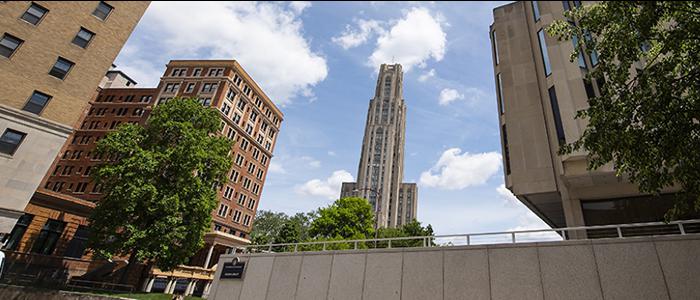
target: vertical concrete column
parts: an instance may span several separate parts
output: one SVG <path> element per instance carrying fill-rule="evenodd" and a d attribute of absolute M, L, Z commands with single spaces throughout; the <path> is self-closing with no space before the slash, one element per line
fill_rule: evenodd
<path fill-rule="evenodd" d="M 149 293 L 150 293 L 155 280 L 155 277 L 150 277 L 148 280 L 144 289 L 144 292 Z"/>
<path fill-rule="evenodd" d="M 185 296 L 187 296 L 191 295 L 194 289 L 195 283 L 196 285 L 197 280 L 193 279 L 192 278 L 188 284 L 187 288 L 185 292 Z"/>
<path fill-rule="evenodd" d="M 213 243 L 211 244 L 208 250 L 208 251 L 205 262 L 203 266 L 204 268 L 208 268 L 211 258 L 212 257 L 215 244 Z"/>
<path fill-rule="evenodd" d="M 203 291 L 203 296 L 205 296 L 204 298 L 209 295 L 212 283 L 212 281 L 208 281 L 205 286 L 204 293 Z"/>
<path fill-rule="evenodd" d="M 168 278 L 169 280 L 164 291 L 164 293 L 168 294 L 172 293 L 170 291 L 173 284 L 173 280 L 172 278 Z"/>
<path fill-rule="evenodd" d="M 175 284 L 177 284 L 177 278 L 173 277 L 172 277 L 168 283 L 168 287 L 165 289 L 165 293 L 168 294 L 172 294 L 175 289 Z"/>

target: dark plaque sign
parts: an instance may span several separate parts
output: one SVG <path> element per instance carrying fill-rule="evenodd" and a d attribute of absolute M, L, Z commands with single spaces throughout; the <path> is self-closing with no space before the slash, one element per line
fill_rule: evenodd
<path fill-rule="evenodd" d="M 225 262 L 223 265 L 222 273 L 221 274 L 220 279 L 229 279 L 242 278 L 243 272 L 244 272 L 245 262 L 239 262 L 235 263 L 231 262 Z"/>

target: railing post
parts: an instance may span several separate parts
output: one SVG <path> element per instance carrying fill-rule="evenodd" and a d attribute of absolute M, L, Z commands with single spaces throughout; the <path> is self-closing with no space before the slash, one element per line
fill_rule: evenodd
<path fill-rule="evenodd" d="M 272 252 L 272 244 L 269 244 L 268 251 Z"/>
<path fill-rule="evenodd" d="M 466 235 L 466 237 L 467 245 L 471 245 L 470 239 L 470 235 Z"/>
<path fill-rule="evenodd" d="M 294 247 L 294 252 L 297 252 L 298 248 L 298 244 L 295 244 Z"/>
<path fill-rule="evenodd" d="M 422 240 L 422 241 L 423 246 L 421 247 L 426 247 L 427 243 L 427 238 L 424 237 Z"/>
<path fill-rule="evenodd" d="M 678 225 L 681 235 L 685 235 L 686 233 L 684 229 L 683 223 L 678 223 Z"/>
<path fill-rule="evenodd" d="M 391 244 L 392 240 L 390 238 L 388 241 L 388 248 L 391 248 Z"/>
<path fill-rule="evenodd" d="M 623 238 L 623 234 L 622 233 L 621 228 L 620 226 L 616 226 L 617 231 L 618 235 L 619 238 Z"/>
<path fill-rule="evenodd" d="M 511 232 L 511 235 L 512 243 L 516 243 L 515 232 Z"/>
<path fill-rule="evenodd" d="M 357 250 L 358 248 L 358 243 L 356 240 L 354 243 L 354 249 Z"/>
<path fill-rule="evenodd" d="M 323 244 L 323 248 L 322 251 L 326 251 L 326 243 L 324 240 Z"/>

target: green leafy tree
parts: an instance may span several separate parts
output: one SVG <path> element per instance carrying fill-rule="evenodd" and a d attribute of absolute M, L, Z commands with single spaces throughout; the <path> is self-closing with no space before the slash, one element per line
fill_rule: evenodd
<path fill-rule="evenodd" d="M 570 153 L 580 150 L 588 151 L 588 169 L 595 169 L 612 162 L 619 176 L 624 175 L 639 186 L 640 192 L 658 195 L 663 189 L 676 186 L 682 188 L 675 206 L 667 215 L 667 219 L 676 218 L 700 212 L 700 120 L 700 1 L 604 1 L 574 10 L 566 15 L 574 22 L 556 21 L 547 29 L 550 34 L 564 41 L 578 36 L 578 49 L 570 56 L 573 62 L 581 50 L 589 55 L 597 53 L 598 65 L 587 74 L 588 80 L 597 81 L 602 95 L 589 100 L 589 107 L 578 112 L 577 116 L 590 122 L 580 139 L 561 148 L 560 153 Z"/>
<path fill-rule="evenodd" d="M 432 227 L 430 224 L 425 227 L 422 226 L 420 222 L 414 219 L 398 228 L 380 228 L 378 232 L 378 237 L 381 238 L 408 237 L 414 237 L 433 236 L 433 231 Z M 402 240 L 392 241 L 392 247 L 416 247 L 423 246 L 424 240 L 422 239 L 410 239 L 406 240 Z M 377 244 L 378 248 L 388 247 L 388 242 L 382 241 Z M 430 240 L 431 245 L 435 244 Z"/>
<path fill-rule="evenodd" d="M 149 261 L 165 271 L 184 263 L 203 246 L 203 236 L 211 227 L 211 212 L 217 206 L 216 189 L 223 180 L 232 163 L 229 154 L 231 145 L 228 139 L 216 136 L 221 122 L 216 111 L 202 106 L 196 99 L 175 99 L 155 107 L 145 126 L 123 124 L 98 142 L 97 151 L 109 159 L 96 168 L 95 177 L 97 183 L 103 186 L 103 196 L 90 216 L 91 232 L 89 246 L 101 257 L 129 256 L 129 267 L 140 261 Z"/>
<path fill-rule="evenodd" d="M 276 213 L 271 211 L 263 210 L 257 212 L 257 214 L 253 224 L 253 228 L 250 235 L 251 237 L 251 243 L 255 245 L 269 244 L 276 240 L 282 227 L 289 218 L 286 214 L 280 212 Z"/>
<path fill-rule="evenodd" d="M 317 239 L 358 238 L 368 238 L 373 237 L 374 231 L 374 215 L 372 211 L 372 207 L 366 199 L 353 197 L 338 199 L 332 205 L 318 210 L 318 217 L 311 222 L 311 227 L 309 232 L 310 236 Z"/>

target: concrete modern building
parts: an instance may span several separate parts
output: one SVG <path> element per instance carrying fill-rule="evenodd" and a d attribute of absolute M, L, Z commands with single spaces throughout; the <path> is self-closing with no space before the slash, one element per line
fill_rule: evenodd
<path fill-rule="evenodd" d="M 213 107 L 220 113 L 222 128 L 220 134 L 234 141 L 232 149 L 233 164 L 226 183 L 219 190 L 219 203 L 213 214 L 212 230 L 204 236 L 206 246 L 190 260 L 189 264 L 167 273 L 157 269 L 150 270 L 150 277 L 143 288 L 147 291 L 172 293 L 176 291 L 204 295 L 213 274 L 212 268 L 217 262 L 220 254 L 231 252 L 234 248 L 251 243 L 248 239 L 283 116 L 281 112 L 256 83 L 235 60 L 173 60 L 168 65 L 157 88 L 135 88 L 136 83 L 122 72 L 114 69 L 108 71 L 101 82 L 99 92 L 82 115 L 78 126 L 63 147 L 32 198 L 20 220 L 7 239 L 6 250 L 14 260 L 32 254 L 48 255 L 54 258 L 51 263 L 67 267 L 70 276 L 79 276 L 90 272 L 95 264 L 90 253 L 85 251 L 86 236 L 89 231 L 88 216 L 95 205 L 102 197 L 101 188 L 88 177 L 93 168 L 103 160 L 95 153 L 96 142 L 122 123 L 145 123 L 153 107 L 177 97 L 196 97 L 205 106 Z"/>
<path fill-rule="evenodd" d="M 403 183 L 404 150 L 405 136 L 406 108 L 403 97 L 403 74 L 401 64 L 392 65 L 382 64 L 379 73 L 374 98 L 370 100 L 357 177 L 357 182 L 346 182 L 342 184 L 341 193 L 341 198 L 350 196 L 361 197 L 369 200 L 375 210 L 377 228 L 392 227 L 400 226 L 416 218 L 417 206 L 417 187 L 415 183 Z"/>
<path fill-rule="evenodd" d="M 60 148 L 66 140 L 88 102 L 94 95 L 98 84 L 147 8 L 149 1 L 131 2 L 80 1 L 64 2 L 36 1 L 1 1 L 0 6 L 0 127 L 0 226 L 0 236 L 9 233 L 20 216 Z"/>
<path fill-rule="evenodd" d="M 574 48 L 572 41 L 559 41 L 545 33 L 544 28 L 555 20 L 565 18 L 563 13 L 570 8 L 591 3 L 578 1 L 519 1 L 493 9 L 494 22 L 490 29 L 501 135 L 506 187 L 514 193 L 516 197 L 552 227 L 632 223 L 663 220 L 664 213 L 672 206 L 673 198 L 669 193 L 658 198 L 639 194 L 637 186 L 615 176 L 615 169 L 610 164 L 593 171 L 587 170 L 586 152 L 579 152 L 568 155 L 558 155 L 559 146 L 579 140 L 587 125 L 587 120 L 575 119 L 576 112 L 588 107 L 588 99 L 600 94 L 599 90 L 602 80 L 585 81 L 585 74 L 597 65 L 597 56 L 595 52 L 590 55 L 581 54 L 574 62 L 569 61 Z"/>

